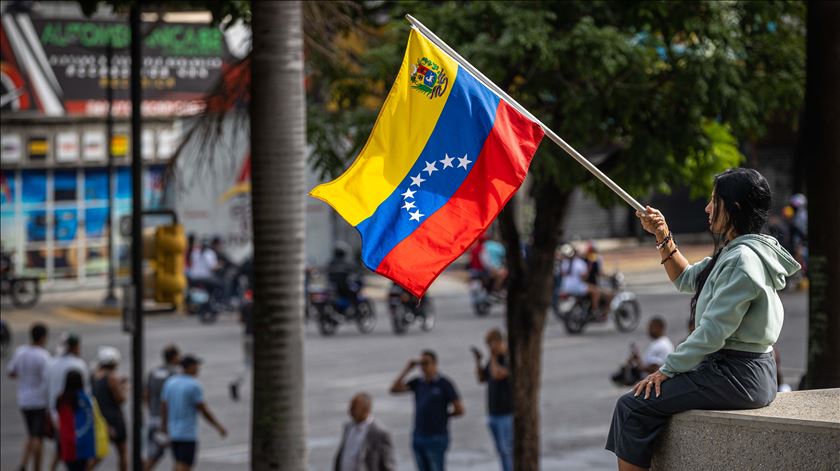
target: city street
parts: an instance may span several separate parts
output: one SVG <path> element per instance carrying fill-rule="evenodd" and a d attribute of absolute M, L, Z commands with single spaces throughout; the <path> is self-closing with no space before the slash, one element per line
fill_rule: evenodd
<path fill-rule="evenodd" d="M 397 469 L 413 471 L 414 393 L 389 394 L 395 379 L 414 380 L 436 355 L 438 372 L 453 383 L 462 401 L 455 401 L 449 384 L 410 383 L 423 412 L 417 426 L 419 467 L 440 467 L 441 423 L 451 413 L 446 470 L 499 471 L 494 433 L 509 468 L 507 410 L 520 416 L 519 462 L 543 470 L 615 470 L 618 458 L 604 449 L 617 400 L 621 401 L 614 434 L 633 446 L 615 446 L 623 461 L 668 468 L 715 469 L 820 467 L 825 433 L 825 390 L 787 393 L 771 404 L 765 356 L 739 355 L 745 370 L 721 382 L 714 349 L 774 351 L 783 390 L 837 388 L 840 347 L 840 254 L 836 209 L 840 163 L 835 104 L 840 98 L 840 1 L 636 2 L 466 2 L 134 2 L 49 1 L 0 1 L 0 273 L 2 277 L 2 354 L 0 358 L 0 471 L 27 469 L 32 435 L 59 431 L 41 428 L 43 350 L 25 348 L 7 372 L 14 350 L 29 343 L 46 347 L 52 356 L 80 350 L 99 400 L 89 403 L 65 365 L 84 366 L 73 358 L 50 359 L 44 381 L 61 394 L 61 468 L 142 469 L 140 441 L 170 447 L 156 469 L 190 466 L 211 471 L 270 466 L 285 471 L 369 468 L 384 439 L 364 427 L 349 427 L 343 462 L 335 463 L 354 395 L 370 395 L 374 420 L 392 437 Z M 193 380 L 152 374 L 153 399 L 164 382 L 169 414 L 167 434 L 132 418 L 132 399 L 167 355 L 175 365 L 174 345 L 185 370 L 204 387 L 196 450 L 192 415 L 198 390 Z M 637 425 L 651 407 L 626 404 L 631 387 L 611 381 L 651 370 L 648 383 L 682 406 L 729 409 L 680 414 L 665 427 Z M 476 377 L 504 378 L 494 359 L 505 356 L 494 332 L 492 365 L 485 339 L 491 328 L 506 332 L 507 319 L 516 331 L 516 391 L 491 380 L 493 416 L 488 419 L 488 387 Z M 543 336 L 521 331 L 542 323 L 530 303 L 551 290 L 564 293 L 557 305 L 571 316 L 548 309 Z M 392 323 L 388 302 L 391 291 L 405 303 L 431 300 L 436 323 L 419 308 Z M 263 377 L 253 402 L 252 341 L 239 317 L 245 305 L 249 333 L 258 332 Z M 696 287 L 697 331 L 675 356 L 661 332 L 677 347 L 689 336 L 692 295 L 678 293 L 668 274 L 683 288 Z M 44 443 L 43 470 L 58 458 L 54 436 Z M 717 377 L 693 369 L 704 355 Z M 121 441 L 106 453 L 98 445 L 111 436 Z M 112 424 L 107 434 L 94 407 Z M 356 400 L 353 416 L 367 424 Z M 301 347 L 297 314 L 305 319 Z M 129 433 L 124 443 L 120 407 Z"/>
<path fill-rule="evenodd" d="M 409 445 L 414 400 L 409 396 L 390 396 L 387 391 L 392 380 L 408 359 L 426 347 L 438 351 L 441 371 L 455 382 L 466 403 L 467 415 L 451 423 L 452 441 L 448 461 L 450 470 L 497 470 L 492 443 L 485 422 L 485 389 L 476 383 L 469 345 L 481 346 L 486 329 L 505 326 L 502 307 L 496 306 L 488 318 L 478 318 L 472 313 L 465 285 L 448 273 L 430 291 L 438 310 L 438 324 L 431 333 L 421 333 L 416 327 L 400 338 L 392 334 L 383 302 L 377 304 L 378 324 L 372 335 L 360 335 L 353 326 L 343 326 L 334 338 L 322 338 L 313 324 L 307 325 L 305 346 L 307 425 L 310 470 L 331 469 L 349 399 L 357 391 L 368 391 L 374 398 L 373 414 L 393 435 L 400 470 L 415 469 Z M 627 353 L 631 341 L 643 349 L 647 342 L 644 325 L 653 316 L 662 316 L 668 323 L 668 335 L 676 344 L 686 336 L 689 296 L 676 294 L 659 271 L 628 276 L 629 288 L 639 293 L 643 314 L 642 324 L 634 333 L 621 334 L 610 324 L 588 327 L 583 335 L 570 336 L 550 313 L 543 343 L 542 436 L 543 469 L 614 469 L 615 457 L 603 449 L 614 402 L 625 390 L 611 385 L 609 378 Z M 247 390 L 240 402 L 230 400 L 227 384 L 242 365 L 241 330 L 234 316 L 224 317 L 215 325 L 200 325 L 196 319 L 178 315 L 147 319 L 146 368 L 159 364 L 161 347 L 174 342 L 185 352 L 192 352 L 205 359 L 200 378 L 204 384 L 207 403 L 230 432 L 224 441 L 207 424 L 202 424 L 198 470 L 243 469 L 249 460 L 250 406 Z M 14 311 L 4 304 L 3 315 L 13 326 L 15 344 L 26 340 L 28 325 L 36 319 L 50 324 L 50 348 L 54 347 L 62 330 L 71 329 L 81 335 L 85 360 L 94 360 L 97 345 L 114 345 L 122 351 L 121 373 L 129 373 L 129 338 L 120 332 L 120 320 L 95 318 L 61 309 L 63 297 L 52 293 L 35 312 Z M 779 348 L 787 381 L 796 386 L 805 364 L 807 321 L 807 296 L 803 293 L 782 294 L 786 309 L 786 321 Z M 2 469 L 11 469 L 18 461 L 23 435 L 22 417 L 15 406 L 15 383 L 2 375 Z M 115 469 L 113 450 L 100 469 Z M 172 469 L 169 456 L 158 469 Z M 370 294 L 382 300 L 381 289 Z M 54 447 L 46 446 L 48 457 Z"/>

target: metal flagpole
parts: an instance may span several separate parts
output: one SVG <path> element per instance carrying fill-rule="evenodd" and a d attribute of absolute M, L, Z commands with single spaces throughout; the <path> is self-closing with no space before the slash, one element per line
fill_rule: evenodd
<path fill-rule="evenodd" d="M 635 199 L 577 151 L 526 109 L 461 56 L 453 49 L 415 18 L 407 14 L 406 19 L 422 34 L 447 53 L 463 67 L 485 85 L 506 101 L 518 111 L 541 126 L 547 136 L 581 165 L 607 186 L 633 208 L 644 212 L 645 208 Z"/>

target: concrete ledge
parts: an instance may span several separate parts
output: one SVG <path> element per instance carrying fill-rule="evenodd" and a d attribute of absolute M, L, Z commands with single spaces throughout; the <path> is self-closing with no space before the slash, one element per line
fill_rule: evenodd
<path fill-rule="evenodd" d="M 705 469 L 724 470 L 813 470 L 840 471 L 840 389 L 780 393 L 771 405 L 763 409 L 730 411 L 691 411 L 676 415 L 658 441 L 651 469 L 660 471 Z"/>

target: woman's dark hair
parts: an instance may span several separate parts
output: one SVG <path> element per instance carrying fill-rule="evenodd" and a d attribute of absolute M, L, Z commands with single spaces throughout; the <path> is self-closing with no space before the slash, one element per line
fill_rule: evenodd
<path fill-rule="evenodd" d="M 690 323 L 694 323 L 696 316 L 696 305 L 700 294 L 723 249 L 729 241 L 725 239 L 732 229 L 739 235 L 760 233 L 768 221 L 768 215 L 771 205 L 771 193 L 769 185 L 764 177 L 757 170 L 745 168 L 728 169 L 715 177 L 713 194 L 715 211 L 712 215 L 713 223 L 720 221 L 722 225 L 722 232 L 713 234 L 715 241 L 715 250 L 710 262 L 698 275 L 695 293 L 691 300 L 691 312 Z"/>
<path fill-rule="evenodd" d="M 78 393 L 83 390 L 84 385 L 82 375 L 80 371 L 74 369 L 67 372 L 65 379 L 65 386 L 63 391 L 57 400 L 56 408 L 58 408 L 62 403 L 66 403 L 70 405 L 75 409 L 77 408 L 77 401 Z"/>

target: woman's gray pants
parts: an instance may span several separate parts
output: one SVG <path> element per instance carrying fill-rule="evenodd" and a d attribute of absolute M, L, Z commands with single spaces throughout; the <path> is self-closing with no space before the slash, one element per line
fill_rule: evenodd
<path fill-rule="evenodd" d="M 621 397 L 616 404 L 606 447 L 624 461 L 645 468 L 649 469 L 654 441 L 673 414 L 693 409 L 719 410 L 736 409 L 752 409 L 767 406 L 775 399 L 777 388 L 776 364 L 772 352 L 762 354 L 729 350 L 721 350 L 707 356 L 695 370 L 677 375 L 661 384 L 661 395 L 657 398 L 654 391 L 646 401 L 643 393 L 636 397 L 630 392 Z"/>

